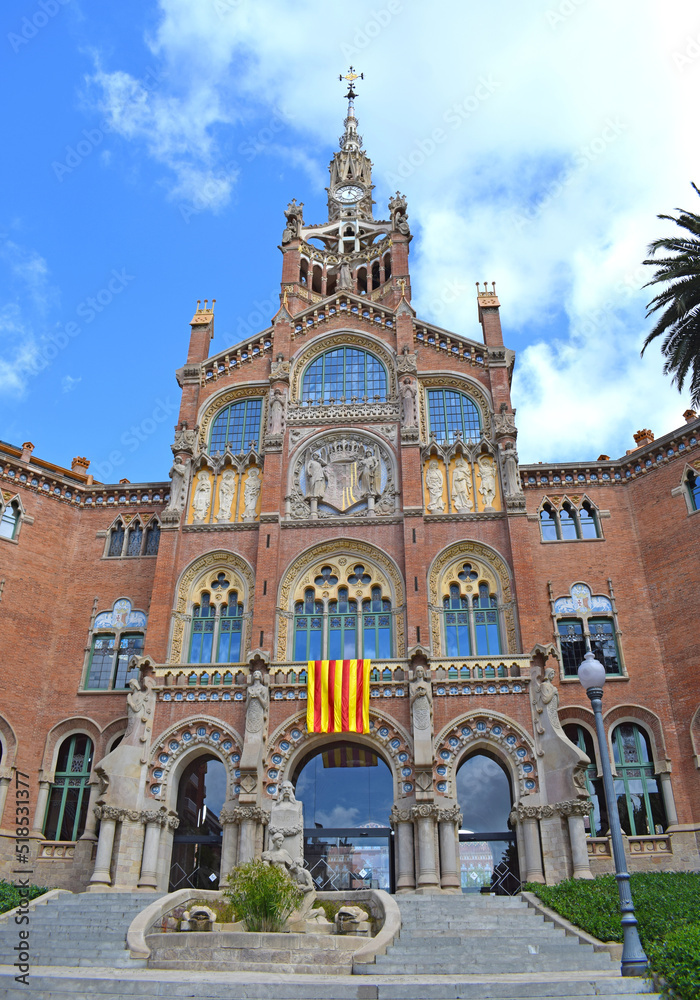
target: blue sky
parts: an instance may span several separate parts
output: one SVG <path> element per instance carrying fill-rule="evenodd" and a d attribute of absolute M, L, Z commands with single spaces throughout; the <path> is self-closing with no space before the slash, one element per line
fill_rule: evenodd
<path fill-rule="evenodd" d="M 638 359 L 645 331 L 642 259 L 649 241 L 669 230 L 654 217 L 681 204 L 692 208 L 700 141 L 694 127 L 700 76 L 700 20 L 694 4 L 596 0 L 541 2 L 446 0 L 430 8 L 409 0 L 325 4 L 261 0 L 125 0 L 112 6 L 88 0 L 25 0 L 2 6 L 0 28 L 4 132 L 0 218 L 0 438 L 18 444 L 31 439 L 39 456 L 63 465 L 85 454 L 97 479 L 141 481 L 166 478 L 179 395 L 173 372 L 183 363 L 196 299 L 217 298 L 215 352 L 267 325 L 277 302 L 283 209 L 292 196 L 304 201 L 307 221 L 325 219 L 326 168 L 342 128 L 344 104 L 337 76 L 350 62 L 365 73 L 356 107 L 366 148 L 374 161 L 378 217 L 396 186 L 407 195 L 414 240 L 411 250 L 414 302 L 423 318 L 478 339 L 474 282 L 496 280 L 506 340 L 518 353 L 514 389 L 521 461 L 580 459 L 624 453 L 638 427 L 649 426 L 659 435 L 679 425 L 688 402 L 662 375 L 658 349 Z"/>

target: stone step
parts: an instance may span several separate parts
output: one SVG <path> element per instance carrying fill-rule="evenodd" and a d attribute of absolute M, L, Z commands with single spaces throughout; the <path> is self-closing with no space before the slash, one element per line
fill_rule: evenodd
<path fill-rule="evenodd" d="M 228 974 L 181 974 L 147 970 L 142 976 L 121 978 L 105 972 L 77 975 L 66 969 L 53 975 L 36 972 L 31 976 L 29 987 L 14 983 L 12 971 L 0 972 L 0 1000 L 17 1000 L 21 997 L 37 1000 L 94 1000 L 140 1000 L 144 998 L 183 1000 L 195 996 L 200 1000 L 294 1000 L 456 1000 L 538 1000 L 598 997 L 644 998 L 648 1000 L 659 1000 L 659 994 L 651 992 L 643 980 L 629 978 L 586 976 L 574 973 L 570 976 L 506 977 L 408 978 L 404 976 L 390 979 L 334 975 L 332 980 L 317 976 L 285 976 L 276 972 L 274 977 L 237 974 L 234 982 Z"/>

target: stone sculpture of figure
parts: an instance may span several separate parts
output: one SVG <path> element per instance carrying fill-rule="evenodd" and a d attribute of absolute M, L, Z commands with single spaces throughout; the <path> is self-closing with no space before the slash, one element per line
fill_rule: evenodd
<path fill-rule="evenodd" d="M 279 832 L 275 832 L 271 836 L 273 848 L 262 853 L 262 860 L 269 865 L 283 869 L 285 871 L 290 872 L 295 863 L 294 859 L 283 847 L 284 836 Z"/>
<path fill-rule="evenodd" d="M 402 404 L 402 419 L 404 427 L 411 427 L 415 426 L 415 412 L 416 390 L 411 380 L 407 378 L 403 381 L 401 390 Z"/>
<path fill-rule="evenodd" d="M 314 498 L 319 499 L 324 496 L 327 483 L 326 463 L 322 461 L 321 456 L 319 452 L 309 452 L 307 460 L 306 471 L 307 485 L 306 494 L 308 498 Z"/>
<path fill-rule="evenodd" d="M 211 496 L 211 484 L 208 472 L 202 470 L 197 475 L 197 483 L 194 493 L 193 507 L 196 521 L 204 521 L 210 506 Z"/>
<path fill-rule="evenodd" d="M 495 499 L 496 489 L 495 468 L 493 458 L 487 454 L 483 454 L 478 457 L 477 462 L 481 478 L 481 484 L 479 488 L 479 492 L 482 496 L 485 509 L 492 509 L 493 500 Z"/>
<path fill-rule="evenodd" d="M 406 210 L 407 206 L 406 198 L 397 191 L 395 195 L 389 200 L 389 207 L 391 215 L 392 228 L 404 235 L 410 235 L 410 229 L 407 220 L 407 214 Z"/>
<path fill-rule="evenodd" d="M 342 263 L 339 272 L 337 284 L 337 290 L 352 291 L 353 289 L 353 281 L 351 271 L 349 265 L 346 263 Z"/>
<path fill-rule="evenodd" d="M 309 870 L 303 867 L 303 859 L 297 857 L 290 869 L 290 873 L 301 889 L 305 896 L 308 894 L 316 891 L 312 876 Z"/>
<path fill-rule="evenodd" d="M 535 684 L 534 702 L 537 714 L 541 716 L 545 711 L 554 729 L 559 731 L 561 727 L 558 715 L 559 697 L 558 691 L 553 682 L 555 672 L 553 668 L 547 668 L 544 672 L 544 677 L 542 681 Z M 541 735 L 544 731 L 541 722 L 536 722 L 536 731 Z"/>
<path fill-rule="evenodd" d="M 279 832 L 284 839 L 283 847 L 294 857 L 303 852 L 303 808 L 302 803 L 296 800 L 292 783 L 288 781 L 284 781 L 280 784 L 277 796 L 271 807 L 269 823 L 269 836 Z"/>
<path fill-rule="evenodd" d="M 432 703 L 432 688 L 430 682 L 426 679 L 424 667 L 420 665 L 415 668 L 414 680 L 410 685 L 410 703 L 412 714 L 414 733 L 430 731 L 431 725 Z"/>
<path fill-rule="evenodd" d="M 252 676 L 252 680 L 247 689 L 246 702 L 246 713 L 245 728 L 246 740 L 250 736 L 261 740 L 269 707 L 269 692 L 263 681 L 262 673 L 256 669 Z"/>
<path fill-rule="evenodd" d="M 259 469 L 254 467 L 249 470 L 248 475 L 244 489 L 244 506 L 243 517 L 245 521 L 250 521 L 255 519 L 257 508 L 258 499 L 261 491 L 262 482 Z"/>
<path fill-rule="evenodd" d="M 177 456 L 169 473 L 171 480 L 170 500 L 167 509 L 180 511 L 184 506 L 185 496 L 189 467 L 189 459 L 185 461 L 181 458 Z"/>
<path fill-rule="evenodd" d="M 429 495 L 428 510 L 433 513 L 440 513 L 444 512 L 445 506 L 443 495 L 443 489 L 444 481 L 442 472 L 439 467 L 437 460 L 434 459 L 429 462 L 426 473 L 425 480 Z"/>
<path fill-rule="evenodd" d="M 280 783 L 277 799 L 278 804 L 287 802 L 293 804 L 297 802 L 295 795 L 294 787 L 291 781 L 286 780 Z"/>
<path fill-rule="evenodd" d="M 141 684 L 138 678 L 132 678 L 129 682 L 129 693 L 127 697 L 127 730 L 121 743 L 125 746 L 139 746 L 149 742 L 153 723 L 153 717 L 156 701 L 156 696 L 154 691 L 155 681 L 153 677 L 147 675 Z"/>
<path fill-rule="evenodd" d="M 233 469 L 229 468 L 224 471 L 222 476 L 219 488 L 219 509 L 217 515 L 217 521 L 222 522 L 226 522 L 231 520 L 231 508 L 235 493 L 236 475 Z"/>
<path fill-rule="evenodd" d="M 269 434 L 274 436 L 282 433 L 284 419 L 285 405 L 284 396 L 280 389 L 275 389 L 270 398 Z"/>
<path fill-rule="evenodd" d="M 473 502 L 471 498 L 472 486 L 472 477 L 470 467 L 461 455 L 456 459 L 452 477 L 452 496 L 454 507 L 457 512 L 473 511 Z"/>
<path fill-rule="evenodd" d="M 304 203 L 297 204 L 295 199 L 293 199 L 284 212 L 287 223 L 282 236 L 282 242 L 285 244 L 301 235 L 301 229 L 303 225 L 303 211 Z"/>
<path fill-rule="evenodd" d="M 366 447 L 363 454 L 357 461 L 358 471 L 358 480 L 362 496 L 378 496 L 381 491 L 381 468 L 379 460 L 371 447 Z"/>
<path fill-rule="evenodd" d="M 505 489 L 507 495 L 521 494 L 522 490 L 518 468 L 518 456 L 516 448 L 513 443 L 509 442 L 503 446 Z"/>

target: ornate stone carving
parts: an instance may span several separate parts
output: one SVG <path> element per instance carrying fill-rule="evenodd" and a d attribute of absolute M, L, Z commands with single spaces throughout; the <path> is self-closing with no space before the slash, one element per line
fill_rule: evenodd
<path fill-rule="evenodd" d="M 288 781 L 281 781 L 276 798 L 271 808 L 269 826 L 269 835 L 278 834 L 283 838 L 283 847 L 295 857 L 303 856 L 303 813 L 302 804 L 296 800 L 292 783 Z"/>
<path fill-rule="evenodd" d="M 406 236 L 410 236 L 410 229 L 408 224 L 407 207 L 406 197 L 397 191 L 395 195 L 390 199 L 388 205 L 391 215 L 391 219 L 392 229 Z"/>
<path fill-rule="evenodd" d="M 216 550 L 198 558 L 183 574 L 179 583 L 175 608 L 172 614 L 173 620 L 173 633 L 169 663 L 180 663 L 186 624 L 190 617 L 186 614 L 192 586 L 196 579 L 210 568 L 216 566 L 235 571 L 239 574 L 240 585 L 245 591 L 245 598 L 251 618 L 254 610 L 254 578 L 250 566 L 239 556 L 227 550 Z"/>
<path fill-rule="evenodd" d="M 243 517 L 244 521 L 253 521 L 256 517 L 258 500 L 262 486 L 261 471 L 256 467 L 252 467 L 248 473 L 244 489 L 244 502 Z"/>
<path fill-rule="evenodd" d="M 552 727 L 559 732 L 563 732 L 558 716 L 559 696 L 557 688 L 553 683 L 555 672 L 553 668 L 547 668 L 544 673 L 544 679 L 540 683 L 535 677 L 531 690 L 533 694 L 533 702 L 537 715 L 541 716 L 546 709 Z M 536 720 L 535 725 L 536 732 L 541 735 L 546 731 L 540 721 Z"/>
<path fill-rule="evenodd" d="M 473 511 L 474 505 L 472 498 L 473 480 L 470 466 L 461 455 L 456 459 L 452 475 L 452 502 L 456 513 L 469 513 Z"/>
<path fill-rule="evenodd" d="M 408 377 L 403 379 L 400 393 L 402 402 L 402 423 L 404 427 L 415 427 L 417 423 L 416 402 L 416 388 L 414 382 Z"/>
<path fill-rule="evenodd" d="M 443 496 L 444 482 L 444 477 L 437 460 L 433 459 L 428 462 L 425 474 L 425 481 L 429 496 L 429 501 L 426 509 L 432 513 L 443 513 L 445 509 L 445 504 Z"/>
<path fill-rule="evenodd" d="M 413 817 L 415 820 L 429 818 L 437 819 L 439 814 L 439 809 L 435 804 L 423 803 L 425 804 L 414 805 L 411 810 L 412 819 Z"/>
<path fill-rule="evenodd" d="M 493 456 L 481 453 L 477 459 L 477 464 L 481 479 L 481 483 L 479 487 L 479 492 L 482 497 L 485 511 L 490 511 L 494 509 L 492 505 L 496 495 L 496 471 Z"/>
<path fill-rule="evenodd" d="M 301 233 L 303 226 L 303 211 L 304 203 L 297 204 L 296 199 L 292 199 L 284 213 L 286 220 L 286 225 L 282 237 L 282 242 L 284 246 L 293 240 L 301 237 Z"/>
<path fill-rule="evenodd" d="M 414 759 L 417 767 L 432 766 L 433 712 L 433 703 L 432 686 L 422 665 L 415 667 L 414 679 L 409 685 L 412 725 L 414 744 Z"/>
<path fill-rule="evenodd" d="M 515 414 L 506 411 L 506 404 L 502 403 L 500 408 L 500 412 L 494 415 L 494 430 L 496 437 L 510 436 L 517 437 L 517 430 L 515 424 Z"/>
<path fill-rule="evenodd" d="M 141 810 L 140 817 L 141 822 L 146 825 L 152 823 L 156 823 L 163 828 L 168 823 L 168 816 L 164 807 L 158 810 Z"/>
<path fill-rule="evenodd" d="M 231 508 L 235 494 L 236 482 L 236 474 L 232 468 L 227 468 L 223 473 L 220 481 L 218 493 L 219 501 L 219 509 L 215 519 L 219 522 L 229 522 L 231 519 Z"/>
<path fill-rule="evenodd" d="M 268 436 L 275 438 L 279 436 L 283 433 L 285 413 L 285 395 L 278 387 L 270 393 L 269 402 Z"/>
<path fill-rule="evenodd" d="M 163 513 L 165 515 L 172 513 L 173 515 L 177 514 L 178 521 L 181 513 L 184 508 L 187 484 L 189 476 L 190 459 L 183 460 L 181 457 L 176 457 L 169 474 L 171 481 L 170 500 L 168 506 Z"/>
<path fill-rule="evenodd" d="M 245 734 L 246 741 L 251 735 L 259 739 L 267 721 L 267 715 L 269 708 L 269 690 L 263 682 L 262 672 L 255 670 L 246 693 L 246 711 Z"/>
<path fill-rule="evenodd" d="M 440 822 L 449 822 L 458 823 L 461 828 L 463 821 L 463 817 L 459 805 L 455 805 L 448 808 L 438 808 L 438 818 Z"/>
<path fill-rule="evenodd" d="M 196 445 L 199 428 L 197 424 L 193 429 L 189 429 L 187 423 L 183 422 L 180 428 L 176 430 L 174 442 L 171 446 L 173 453 L 186 452 L 193 454 Z"/>
<path fill-rule="evenodd" d="M 393 804 L 390 815 L 390 822 L 393 827 L 399 823 L 411 822 L 412 818 L 410 809 L 402 809 Z"/>
<path fill-rule="evenodd" d="M 396 370 L 399 375 L 417 375 L 417 354 L 410 352 L 407 346 L 405 346 L 402 354 L 397 355 L 396 360 Z"/>
<path fill-rule="evenodd" d="M 200 470 L 196 476 L 196 485 L 194 489 L 193 505 L 194 517 L 194 523 L 200 523 L 205 521 L 211 502 L 211 498 L 212 488 L 209 473 L 205 470 Z"/>
<path fill-rule="evenodd" d="M 278 381 L 289 383 L 291 368 L 290 362 L 284 359 L 283 355 L 280 354 L 276 360 L 271 361 L 271 366 L 269 378 L 271 382 Z"/>
<path fill-rule="evenodd" d="M 143 747 L 145 753 L 150 744 L 156 700 L 155 687 L 155 678 L 147 675 L 141 683 L 138 678 L 132 678 L 129 682 L 129 693 L 126 698 L 127 704 L 127 730 L 121 743 L 125 746 Z M 145 763 L 145 755 L 141 759 Z"/>

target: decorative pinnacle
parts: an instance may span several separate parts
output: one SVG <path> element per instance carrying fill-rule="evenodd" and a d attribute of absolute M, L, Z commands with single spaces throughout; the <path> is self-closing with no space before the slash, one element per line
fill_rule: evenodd
<path fill-rule="evenodd" d="M 364 79 L 364 73 L 356 74 L 353 67 L 349 66 L 349 72 L 345 75 L 338 75 L 341 82 L 344 80 L 348 81 L 348 90 L 345 96 L 348 101 L 348 107 L 347 116 L 344 122 L 345 130 L 344 134 L 340 138 L 340 145 L 342 149 L 351 150 L 360 150 L 362 145 L 362 139 L 357 132 L 357 119 L 355 115 L 354 99 L 357 95 L 353 85 L 355 80 L 360 79 Z"/>
<path fill-rule="evenodd" d="M 347 75 L 339 75 L 339 81 L 347 80 L 349 84 L 347 94 L 344 96 L 351 102 L 357 96 L 353 86 L 355 80 L 360 79 L 364 79 L 364 73 L 356 74 L 353 66 L 350 66 Z"/>
<path fill-rule="evenodd" d="M 478 296 L 482 296 L 495 297 L 496 295 L 495 286 L 495 282 L 492 282 L 492 291 L 488 292 L 488 283 L 484 281 L 484 287 L 483 291 L 481 291 L 479 282 L 476 282 L 477 292 Z"/>

